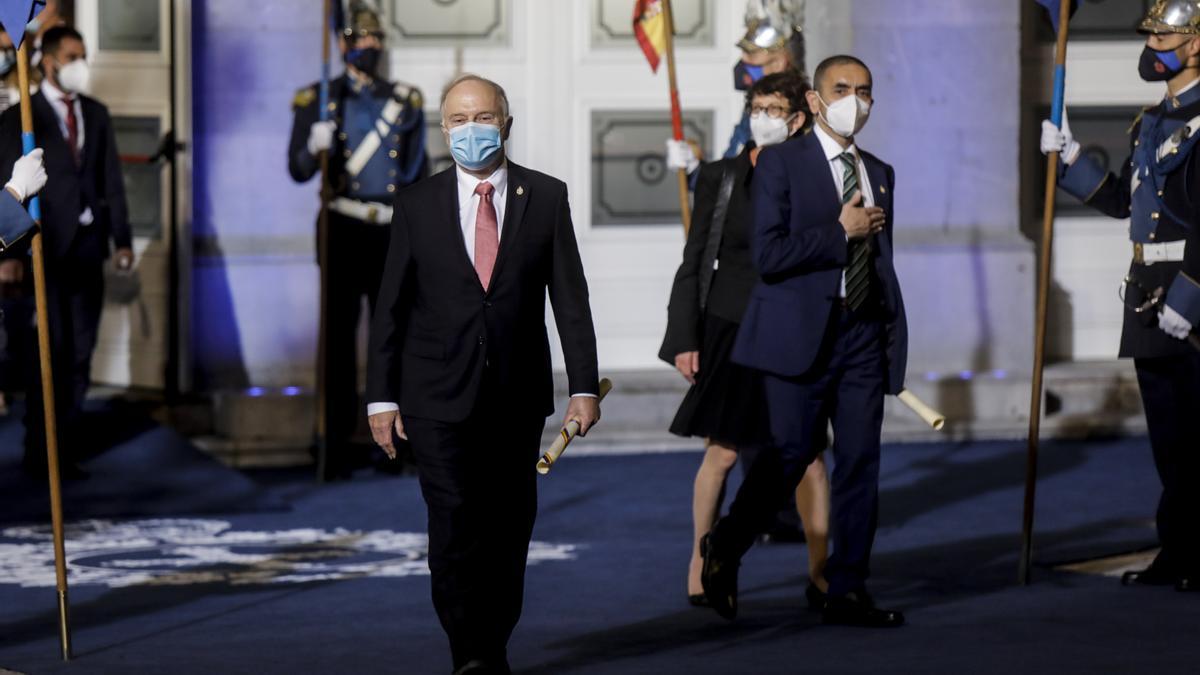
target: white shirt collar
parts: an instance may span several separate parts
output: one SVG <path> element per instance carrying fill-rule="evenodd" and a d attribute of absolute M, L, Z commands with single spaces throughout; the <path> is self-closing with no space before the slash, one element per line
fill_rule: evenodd
<path fill-rule="evenodd" d="M 858 152 L 853 141 L 848 147 L 844 148 L 818 123 L 813 128 L 813 132 L 817 137 L 828 161 L 832 161 L 841 155 L 846 152 L 852 152 L 857 158 Z"/>
<path fill-rule="evenodd" d="M 1200 82 L 1200 78 L 1197 78 L 1179 90 L 1180 91 L 1175 92 L 1173 96 L 1177 97 L 1196 87 Z M 1172 96 L 1168 91 L 1167 98 Z"/>
<path fill-rule="evenodd" d="M 69 96 L 77 100 L 77 95 L 68 95 L 55 85 L 47 78 L 42 81 L 41 86 L 45 93 L 46 98 L 57 104 L 64 104 L 63 99 Z"/>
<path fill-rule="evenodd" d="M 507 160 L 504 160 L 496 170 L 489 176 L 482 180 L 465 172 L 461 168 L 456 166 L 457 181 L 460 194 L 473 195 L 476 188 L 481 182 L 489 182 L 494 188 L 494 195 L 498 196 L 506 193 L 508 173 Z"/>

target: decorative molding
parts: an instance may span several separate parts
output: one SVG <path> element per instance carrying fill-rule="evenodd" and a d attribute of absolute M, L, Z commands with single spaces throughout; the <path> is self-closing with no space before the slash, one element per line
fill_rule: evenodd
<path fill-rule="evenodd" d="M 591 32 L 591 47 L 596 48 L 608 48 L 637 49 L 632 26 L 632 3 L 628 0 L 589 0 L 591 4 L 592 27 Z M 676 27 L 675 44 L 681 47 L 715 47 L 714 18 L 716 14 L 715 0 L 678 0 L 671 4 Z"/>
<path fill-rule="evenodd" d="M 592 226 L 671 224 L 679 222 L 678 193 L 665 162 L 663 141 L 671 136 L 670 114 L 664 110 L 606 110 L 592 112 L 591 122 L 592 198 Z M 696 141 L 703 147 L 709 147 L 714 121 L 713 110 L 691 110 L 684 113 L 685 136 Z"/>
<path fill-rule="evenodd" d="M 404 47 L 406 43 L 417 43 L 420 47 L 439 46 L 504 46 L 510 44 L 511 22 L 511 0 L 391 0 L 388 6 L 388 19 L 395 33 L 399 47 Z"/>
<path fill-rule="evenodd" d="M 135 236 L 162 239 L 163 203 L 163 171 L 161 165 L 132 162 L 121 162 L 128 207 L 130 225 Z M 162 125 L 158 116 L 118 116 L 112 118 L 117 144 L 123 155 L 150 156 L 156 152 L 162 133 Z"/>

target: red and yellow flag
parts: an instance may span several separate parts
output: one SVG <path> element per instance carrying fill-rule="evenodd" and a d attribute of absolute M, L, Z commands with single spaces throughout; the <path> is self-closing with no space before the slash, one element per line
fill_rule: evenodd
<path fill-rule="evenodd" d="M 663 12 L 662 0 L 636 0 L 633 17 L 633 31 L 653 71 L 657 71 L 662 55 L 666 52 L 667 36 L 666 18 Z"/>

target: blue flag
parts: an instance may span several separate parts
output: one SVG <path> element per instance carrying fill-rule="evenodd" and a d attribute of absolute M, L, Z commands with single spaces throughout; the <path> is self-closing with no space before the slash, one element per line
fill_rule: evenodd
<path fill-rule="evenodd" d="M 1060 6 L 1060 0 L 1036 0 L 1048 13 L 1054 31 L 1057 36 L 1059 30 Z M 1070 0 L 1070 14 L 1072 17 L 1078 8 L 1079 0 Z"/>
<path fill-rule="evenodd" d="M 33 219 L 21 204 L 6 190 L 0 189 L 0 251 L 12 246 L 32 230 L 35 224 Z"/>
<path fill-rule="evenodd" d="M 36 5 L 45 5 L 44 1 L 34 0 L 0 0 L 0 21 L 12 40 L 15 48 L 19 48 L 24 37 L 26 24 L 33 18 Z"/>

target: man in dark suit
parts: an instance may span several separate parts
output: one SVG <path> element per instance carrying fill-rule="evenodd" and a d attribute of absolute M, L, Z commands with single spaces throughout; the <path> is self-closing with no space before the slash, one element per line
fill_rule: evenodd
<path fill-rule="evenodd" d="M 502 87 L 477 76 L 462 75 L 447 88 L 442 100 L 442 123 L 456 166 L 397 193 L 388 254 L 371 329 L 368 376 L 368 412 L 374 440 L 392 457 L 396 437 L 410 439 L 428 512 L 429 556 L 434 605 L 449 639 L 455 672 L 507 673 L 506 644 L 520 614 L 527 551 L 536 512 L 535 465 L 545 418 L 553 412 L 551 364 L 545 322 L 545 297 L 548 290 L 564 352 L 571 397 L 564 423 L 577 419 L 584 434 L 599 418 L 596 346 L 585 277 L 574 234 L 564 183 L 506 160 L 503 145 L 513 124 Z"/>
<path fill-rule="evenodd" d="M 853 56 L 834 56 L 818 65 L 808 103 L 818 123 L 810 136 L 762 151 L 755 176 L 753 254 L 762 280 L 755 288 L 733 349 L 733 360 L 765 372 L 771 431 L 778 449 L 762 452 L 743 483 L 727 517 L 720 520 L 702 544 L 705 555 L 704 583 L 706 595 L 717 611 L 730 619 L 736 615 L 738 561 L 771 519 L 781 495 L 791 491 L 822 448 L 826 427 L 832 420 L 836 463 L 832 479 L 832 554 L 825 568 L 830 590 L 822 612 L 826 623 L 879 627 L 902 625 L 902 613 L 875 608 L 865 588 L 877 519 L 880 442 L 884 393 L 899 393 L 904 381 L 907 338 L 902 296 L 893 266 L 892 215 L 894 172 L 889 165 L 855 147 L 854 136 L 866 122 L 873 99 L 870 69 Z"/>
<path fill-rule="evenodd" d="M 83 37 L 75 29 L 61 25 L 45 32 L 41 65 L 45 76 L 39 92 L 31 97 L 36 141 L 43 148 L 48 181 L 41 198 L 49 313 L 59 433 L 65 455 L 64 476 L 82 476 L 84 472 L 69 461 L 80 456 L 78 442 L 68 434 L 78 430 L 78 421 L 87 387 L 103 302 L 103 265 L 112 253 L 118 270 L 131 270 L 134 260 L 122 174 L 110 114 L 103 104 L 85 94 L 89 87 L 89 74 Z M 40 382 L 34 367 L 27 396 L 25 468 L 29 473 L 45 474 L 45 440 Z M 21 126 L 19 106 L 13 106 L 0 117 L 0 181 L 7 181 L 9 168 L 21 154 Z M 13 249 L 1 264 L 11 270 L 26 264 L 26 250 Z"/>

